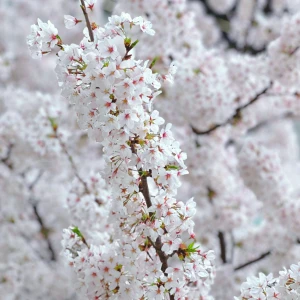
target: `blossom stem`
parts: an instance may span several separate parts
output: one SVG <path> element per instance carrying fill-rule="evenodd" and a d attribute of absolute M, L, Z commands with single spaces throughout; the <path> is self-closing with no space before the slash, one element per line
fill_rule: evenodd
<path fill-rule="evenodd" d="M 84 1 L 85 0 L 80 0 L 81 2 L 81 8 L 83 12 L 85 19 L 89 34 L 91 42 L 94 42 L 94 37 L 90 21 L 87 13 L 86 8 Z"/>

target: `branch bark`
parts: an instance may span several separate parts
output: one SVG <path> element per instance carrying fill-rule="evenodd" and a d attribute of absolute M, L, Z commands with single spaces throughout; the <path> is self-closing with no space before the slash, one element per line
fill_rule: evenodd
<path fill-rule="evenodd" d="M 223 263 L 225 264 L 227 262 L 226 255 L 226 245 L 224 233 L 221 230 L 220 232 L 219 230 L 218 235 L 220 246 L 220 256 L 221 258 Z"/>
<path fill-rule="evenodd" d="M 161 271 L 166 275 L 165 271 L 168 267 L 168 260 L 169 256 L 167 255 L 161 250 L 163 245 L 162 246 L 161 237 L 158 237 L 154 243 L 148 236 L 148 239 L 152 245 L 155 249 L 158 256 L 162 264 Z M 152 206 L 151 197 L 149 191 L 148 183 L 147 180 L 147 176 L 143 175 L 141 175 L 141 183 L 139 187 L 139 191 L 143 194 L 144 197 L 146 202 L 147 208 L 150 208 Z M 130 145 L 132 153 L 137 154 L 137 152 L 135 146 L 135 140 L 132 140 Z M 172 295 L 168 295 L 170 296 L 170 300 L 174 300 L 176 296 Z M 142 168 L 138 171 L 143 174 L 143 172 Z"/>
<path fill-rule="evenodd" d="M 85 0 L 80 0 L 81 2 L 81 6 L 80 6 L 83 12 L 85 19 L 89 34 L 91 42 L 94 42 L 94 37 L 90 21 L 87 13 L 86 8 L 84 1 Z"/>

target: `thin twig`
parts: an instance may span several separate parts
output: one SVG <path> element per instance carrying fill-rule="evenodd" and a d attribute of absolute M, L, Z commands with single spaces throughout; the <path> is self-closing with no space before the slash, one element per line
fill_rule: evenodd
<path fill-rule="evenodd" d="M 246 108 L 251 105 L 255 102 L 263 95 L 269 90 L 272 85 L 272 83 L 262 91 L 259 93 L 252 99 L 247 103 L 237 108 L 234 114 L 228 119 L 224 122 L 213 126 L 209 129 L 204 131 L 201 131 L 197 129 L 191 125 L 191 127 L 194 133 L 198 135 L 204 135 L 209 134 L 214 131 L 218 128 L 226 125 L 232 123 L 237 119 L 239 119 L 241 116 L 241 112 Z"/>
<path fill-rule="evenodd" d="M 84 0 L 81 0 L 81 6 L 80 6 L 83 12 L 85 19 L 89 34 L 91 42 L 94 42 L 94 37 L 93 32 L 89 18 L 86 10 L 86 6 L 85 5 Z"/>
<path fill-rule="evenodd" d="M 250 261 L 248 261 L 248 262 L 234 268 L 234 271 L 237 271 L 246 267 L 261 260 L 270 255 L 271 255 L 271 251 L 268 251 L 257 258 Z"/>
<path fill-rule="evenodd" d="M 51 261 L 55 261 L 56 259 L 56 257 L 55 252 L 53 248 L 50 240 L 48 234 L 49 229 L 46 227 L 38 211 L 37 206 L 36 204 L 32 204 L 33 210 L 37 220 L 40 225 L 40 231 L 45 239 L 47 244 L 48 249 L 50 254 L 50 257 Z M 33 202 L 32 200 L 31 202 Z"/>
<path fill-rule="evenodd" d="M 83 185 L 85 189 L 86 193 L 88 193 L 88 188 L 86 183 L 81 177 L 71 155 L 70 154 L 65 144 L 62 140 L 56 130 L 55 132 L 55 136 L 57 139 L 63 151 L 67 157 L 70 163 L 74 173 L 77 178 Z"/>
<path fill-rule="evenodd" d="M 35 199 L 30 198 L 29 201 L 29 203 L 31 203 L 33 210 L 33 211 L 40 226 L 40 231 L 44 238 L 47 244 L 47 247 L 50 254 L 50 259 L 51 261 L 55 261 L 56 259 L 55 251 L 54 251 L 53 247 L 49 238 L 49 229 L 46 227 L 42 218 L 38 211 L 36 201 L 33 200 Z M 31 192 L 41 178 L 43 174 L 43 171 L 40 171 L 38 175 L 36 177 L 31 184 L 28 185 L 28 190 Z M 23 177 L 25 176 L 24 174 Z"/>

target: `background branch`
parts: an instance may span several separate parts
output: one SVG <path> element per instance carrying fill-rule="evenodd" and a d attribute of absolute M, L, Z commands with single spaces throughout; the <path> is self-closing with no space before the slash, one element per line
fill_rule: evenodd
<path fill-rule="evenodd" d="M 241 112 L 246 108 L 251 105 L 255 102 L 263 95 L 269 90 L 272 85 L 272 83 L 262 91 L 259 93 L 252 99 L 247 103 L 237 108 L 234 114 L 228 119 L 225 122 L 215 125 L 209 129 L 204 131 L 201 131 L 197 129 L 191 125 L 191 127 L 194 133 L 198 135 L 204 135 L 209 134 L 214 131 L 218 128 L 234 122 L 235 121 L 240 119 L 241 117 Z"/>
<path fill-rule="evenodd" d="M 257 258 L 247 262 L 234 268 L 234 271 L 237 271 L 244 268 L 257 262 L 263 259 L 271 254 L 271 251 L 268 251 Z"/>

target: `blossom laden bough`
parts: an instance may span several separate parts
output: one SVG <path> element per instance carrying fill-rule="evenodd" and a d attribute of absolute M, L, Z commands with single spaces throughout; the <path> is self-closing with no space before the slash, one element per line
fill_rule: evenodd
<path fill-rule="evenodd" d="M 88 132 L 89 136 L 102 144 L 106 162 L 106 167 L 103 174 L 111 192 L 111 203 L 109 217 L 112 228 L 109 240 L 100 242 L 89 233 L 87 237 L 75 226 L 64 231 L 63 245 L 69 262 L 73 265 L 82 284 L 81 291 L 91 299 L 116 298 L 126 295 L 131 299 L 137 299 L 143 297 L 161 299 L 178 299 L 189 296 L 190 292 L 199 297 L 207 294 L 214 275 L 213 266 L 214 256 L 212 252 L 204 252 L 194 240 L 194 223 L 191 219 L 195 213 L 195 202 L 191 199 L 186 203 L 176 200 L 177 189 L 181 185 L 179 177 L 187 173 L 184 162 L 186 155 L 181 150 L 171 131 L 171 123 L 162 128 L 164 121 L 157 111 L 152 111 L 153 100 L 159 95 L 161 84 L 166 80 L 172 81 L 173 66 L 167 77 L 161 76 L 150 69 L 148 61 L 135 60 L 131 52 L 138 42 L 131 40 L 131 32 L 137 29 L 150 35 L 154 34 L 151 23 L 140 17 L 133 18 L 123 12 L 120 16 L 112 16 L 104 28 L 87 23 L 88 28 L 84 30 L 85 36 L 79 45 L 66 45 L 61 42 L 57 43 L 61 49 L 58 53 L 58 61 L 56 69 L 63 95 L 74 105 L 80 127 Z M 47 37 L 40 39 L 32 34 L 28 43 L 31 48 L 39 41 L 38 48 L 43 50 L 49 42 Z M 149 187 L 150 181 L 155 188 L 155 196 Z M 50 31 L 44 24 L 42 29 L 37 32 Z M 50 49 L 55 43 L 49 43 Z"/>

